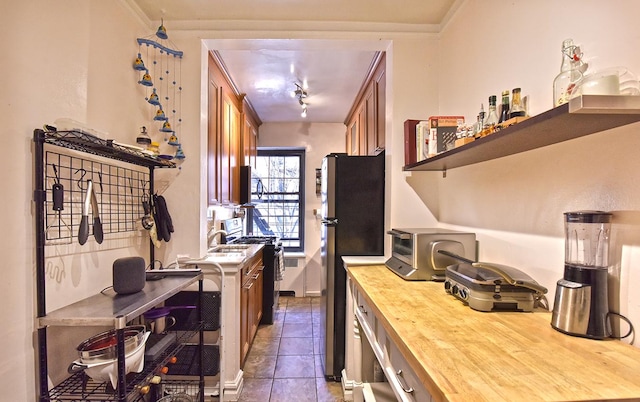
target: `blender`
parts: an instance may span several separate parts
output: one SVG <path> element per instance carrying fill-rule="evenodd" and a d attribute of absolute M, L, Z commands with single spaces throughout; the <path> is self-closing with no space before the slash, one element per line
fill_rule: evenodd
<path fill-rule="evenodd" d="M 564 277 L 557 282 L 551 325 L 555 329 L 566 334 L 594 339 L 603 339 L 610 336 L 607 283 L 608 275 L 608 256 L 610 229 L 612 214 L 601 211 L 577 211 L 564 213 L 565 219 L 565 256 Z"/>

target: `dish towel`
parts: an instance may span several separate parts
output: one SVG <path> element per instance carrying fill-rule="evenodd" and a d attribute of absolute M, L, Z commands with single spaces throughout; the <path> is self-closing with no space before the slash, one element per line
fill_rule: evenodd
<path fill-rule="evenodd" d="M 275 281 L 279 281 L 283 280 L 284 276 L 285 265 L 284 262 L 284 253 L 285 252 L 281 251 L 278 253 L 278 257 L 277 266 L 275 272 Z"/>

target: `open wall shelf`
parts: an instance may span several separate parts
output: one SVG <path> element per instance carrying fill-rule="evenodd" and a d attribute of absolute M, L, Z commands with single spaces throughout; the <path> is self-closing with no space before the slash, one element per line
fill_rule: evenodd
<path fill-rule="evenodd" d="M 487 136 L 419 162 L 404 166 L 403 171 L 443 171 L 503 157 L 535 149 L 640 121 L 640 96 L 623 96 L 583 95 L 573 99 L 569 102 Z"/>

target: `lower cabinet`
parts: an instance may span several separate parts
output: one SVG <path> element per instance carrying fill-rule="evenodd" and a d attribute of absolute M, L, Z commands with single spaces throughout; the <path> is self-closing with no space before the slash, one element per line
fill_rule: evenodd
<path fill-rule="evenodd" d="M 262 300 L 264 286 L 263 279 L 264 264 L 263 263 L 261 253 L 247 264 L 246 268 L 243 268 L 240 295 L 241 306 L 240 317 L 240 367 L 243 368 L 245 360 L 257 331 L 263 313 Z"/>
<path fill-rule="evenodd" d="M 368 401 L 366 402 L 379 401 L 429 402 L 433 399 L 420 381 L 385 330 L 364 296 L 349 279 L 348 286 L 352 301 L 355 330 L 353 332 L 354 342 L 347 342 L 347 345 L 352 345 L 351 350 L 347 349 L 350 358 L 355 360 L 354 373 L 347 373 L 354 378 L 353 397 L 355 402 Z"/>

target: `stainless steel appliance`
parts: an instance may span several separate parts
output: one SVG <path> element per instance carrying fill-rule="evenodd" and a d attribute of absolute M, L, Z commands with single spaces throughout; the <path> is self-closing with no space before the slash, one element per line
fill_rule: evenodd
<path fill-rule="evenodd" d="M 374 156 L 349 156 L 341 153 L 327 155 L 323 160 L 321 174 L 322 219 L 321 234 L 321 322 L 320 341 L 322 366 L 325 377 L 336 380 L 340 379 L 344 368 L 345 350 L 346 289 L 346 272 L 340 257 L 349 255 L 368 256 L 384 256 L 384 204 L 385 176 L 384 153 Z"/>
<path fill-rule="evenodd" d="M 557 330 L 566 334 L 596 339 L 602 339 L 608 337 L 610 333 L 607 284 L 608 270 L 608 256 L 610 229 L 612 214 L 600 211 L 578 211 L 565 213 L 565 256 L 564 277 L 557 282 L 551 325 Z"/>
<path fill-rule="evenodd" d="M 393 229 L 387 232 L 392 236 L 392 256 L 386 261 L 385 265 L 398 275 L 407 280 L 428 280 L 443 281 L 445 277 L 445 270 L 448 265 L 457 264 L 456 260 L 450 256 L 437 252 L 442 249 L 471 260 L 476 260 L 476 238 L 474 233 L 467 233 L 444 229 L 432 228 L 411 228 L 409 229 Z"/>
<path fill-rule="evenodd" d="M 445 291 L 456 297 L 475 310 L 487 312 L 492 311 L 523 311 L 530 312 L 536 307 L 537 303 L 548 290 L 540 285 L 525 273 L 515 268 L 499 264 L 467 261 L 466 263 L 451 265 L 446 268 L 446 279 L 444 283 Z"/>
<path fill-rule="evenodd" d="M 280 286 L 284 275 L 284 251 L 280 239 L 276 236 L 262 236 L 242 235 L 242 224 L 240 218 L 232 218 L 223 222 L 225 228 L 235 228 L 225 236 L 226 241 L 231 244 L 263 244 L 263 262 L 264 266 L 263 277 L 263 313 L 260 324 L 273 324 L 279 299 Z"/>

